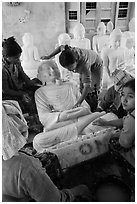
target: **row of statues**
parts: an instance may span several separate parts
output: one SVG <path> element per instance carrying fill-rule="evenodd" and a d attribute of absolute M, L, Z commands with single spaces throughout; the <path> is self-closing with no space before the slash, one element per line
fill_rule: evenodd
<path fill-rule="evenodd" d="M 106 25 L 102 22 L 99 23 L 97 29 L 97 33 L 92 39 L 92 44 L 89 39 L 85 37 L 85 30 L 84 26 L 80 23 L 76 24 L 72 31 L 74 38 L 73 36 L 73 40 L 68 33 L 63 33 L 58 36 L 58 42 L 55 47 L 55 48 L 61 45 L 68 45 L 73 47 L 77 47 L 83 49 L 91 49 L 91 46 L 94 51 L 98 53 L 103 60 L 104 65 L 103 74 L 103 85 L 106 89 L 113 84 L 113 80 L 111 79 L 111 75 L 115 68 L 120 67 L 126 67 L 127 71 L 134 72 L 135 56 L 135 17 L 129 23 L 129 30 L 124 32 L 117 28 L 114 29 L 114 24 L 110 21 Z M 35 46 L 33 41 L 33 37 L 31 33 L 25 33 L 22 39 L 23 43 L 22 49 L 21 62 L 23 68 L 25 72 L 30 78 L 34 78 L 39 76 L 38 73 L 38 68 L 42 61 L 40 58 L 37 47 Z M 62 67 L 59 62 L 59 54 L 57 54 L 54 59 L 60 71 L 61 75 L 61 79 L 65 81 L 71 81 L 79 85 L 79 74 L 70 72 Z"/>

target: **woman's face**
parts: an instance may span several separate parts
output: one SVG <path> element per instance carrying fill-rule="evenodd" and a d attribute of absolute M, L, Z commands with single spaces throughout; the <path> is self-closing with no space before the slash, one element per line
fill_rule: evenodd
<path fill-rule="evenodd" d="M 13 64 L 19 62 L 20 60 L 21 53 L 15 56 L 9 57 L 6 58 L 8 62 L 9 62 Z"/>
<path fill-rule="evenodd" d="M 121 100 L 124 111 L 125 110 L 129 112 L 129 111 L 132 112 L 135 108 L 135 93 L 132 89 L 128 87 L 124 87 L 122 92 L 121 95 Z"/>
<path fill-rule="evenodd" d="M 76 66 L 77 68 L 77 63 L 75 61 L 74 63 L 70 65 L 65 67 L 67 69 L 70 71 L 75 72 Z"/>

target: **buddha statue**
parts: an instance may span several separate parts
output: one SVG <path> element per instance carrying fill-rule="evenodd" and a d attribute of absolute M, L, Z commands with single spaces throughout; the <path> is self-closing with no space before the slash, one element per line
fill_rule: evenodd
<path fill-rule="evenodd" d="M 59 55 L 61 54 L 57 54 L 55 57 L 55 61 L 60 71 L 62 81 L 71 81 L 73 79 L 72 74 L 72 73 L 68 71 L 68 70 L 61 66 L 59 60 Z M 70 45 L 70 41 L 71 39 L 69 35 L 70 34 L 65 33 L 61 33 L 58 37 L 58 42 L 56 46 L 57 47 L 63 45 Z"/>
<path fill-rule="evenodd" d="M 33 41 L 33 37 L 31 33 L 25 33 L 22 38 L 23 44 L 22 49 L 21 60 L 21 64 L 25 73 L 31 78 L 31 79 L 36 77 L 37 75 L 37 71 L 38 67 L 40 64 L 41 63 L 37 47 L 35 46 Z"/>
<path fill-rule="evenodd" d="M 101 56 L 102 49 L 107 46 L 108 42 L 108 36 L 106 34 L 106 27 L 104 23 L 102 22 L 101 21 L 98 25 L 97 30 L 97 35 L 93 36 L 92 45 L 93 50 Z"/>
<path fill-rule="evenodd" d="M 77 47 L 83 49 L 91 49 L 91 44 L 89 39 L 87 38 L 85 38 L 85 29 L 83 25 L 84 24 L 79 23 L 78 22 L 74 28 L 73 27 L 72 33 L 74 37 L 71 41 L 70 44 L 72 47 Z"/>
<path fill-rule="evenodd" d="M 113 73 L 117 68 L 119 69 L 123 69 L 125 65 L 125 48 L 122 48 L 121 45 L 122 33 L 120 29 L 117 28 L 113 30 L 110 35 L 110 46 L 107 47 L 103 49 L 102 53 L 103 65 L 104 66 L 103 71 L 103 83 L 106 89 L 113 85 Z"/>

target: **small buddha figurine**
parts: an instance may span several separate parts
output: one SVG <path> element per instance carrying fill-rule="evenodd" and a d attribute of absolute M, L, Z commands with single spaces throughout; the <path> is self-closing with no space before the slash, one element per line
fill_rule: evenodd
<path fill-rule="evenodd" d="M 113 30 L 114 26 L 112 22 L 113 21 L 109 21 L 106 26 L 106 34 L 109 35 L 110 35 Z"/>
<path fill-rule="evenodd" d="M 102 22 L 100 22 L 97 28 L 97 35 L 93 36 L 92 45 L 93 50 L 101 56 L 101 52 L 103 48 L 107 46 L 108 42 L 108 36 L 106 34 L 106 27 L 104 23 Z"/>
<path fill-rule="evenodd" d="M 106 89 L 107 88 L 108 88 L 114 84 L 113 77 L 113 73 L 117 68 L 119 69 L 123 69 L 125 66 L 125 48 L 123 48 L 121 47 L 121 43 L 122 33 L 120 29 L 117 28 L 113 30 L 110 35 L 110 46 L 107 47 L 103 49 L 102 53 L 103 65 L 104 66 L 103 73 L 103 83 Z"/>
<path fill-rule="evenodd" d="M 74 38 L 71 40 L 70 45 L 73 47 L 77 47 L 83 49 L 91 49 L 91 44 L 89 39 L 87 38 L 85 38 L 85 30 L 84 26 L 80 23 L 77 23 L 75 27 L 74 27 L 72 31 Z"/>
<path fill-rule="evenodd" d="M 126 42 L 125 57 L 126 71 L 130 72 L 131 74 L 135 75 L 135 51 L 133 45 L 134 47 L 134 42 L 133 38 L 129 37 L 131 38 L 127 38 Z"/>
<path fill-rule="evenodd" d="M 133 47 L 135 50 L 135 18 L 132 18 L 129 23 L 128 28 L 129 26 L 129 30 L 124 32 L 123 31 L 122 40 L 122 44 L 121 42 L 122 45 L 120 46 L 125 47 L 126 47 L 126 42 L 127 38 L 132 38 L 133 40 Z"/>
<path fill-rule="evenodd" d="M 38 51 L 36 46 L 34 46 L 33 39 L 33 37 L 31 33 L 25 33 L 22 38 L 23 44 L 21 58 L 21 64 L 25 73 L 31 78 L 31 79 L 36 77 L 37 75 L 37 71 L 38 67 L 41 63 Z"/>
<path fill-rule="evenodd" d="M 61 54 L 57 54 L 55 57 L 55 61 L 60 71 L 62 81 L 71 81 L 73 77 L 71 72 L 66 69 L 60 65 L 59 59 L 59 55 Z M 59 35 L 58 38 L 58 43 L 55 47 L 55 48 L 62 45 L 70 45 L 70 41 L 71 39 L 69 35 L 70 34 L 64 33 L 63 33 Z"/>

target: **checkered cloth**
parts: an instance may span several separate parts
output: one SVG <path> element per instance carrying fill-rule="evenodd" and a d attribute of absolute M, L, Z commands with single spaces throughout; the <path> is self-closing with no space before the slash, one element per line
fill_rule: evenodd
<path fill-rule="evenodd" d="M 120 89 L 125 83 L 134 78 L 130 73 L 122 69 L 116 69 L 112 74 L 112 75 L 114 79 L 115 88 L 118 92 Z"/>

